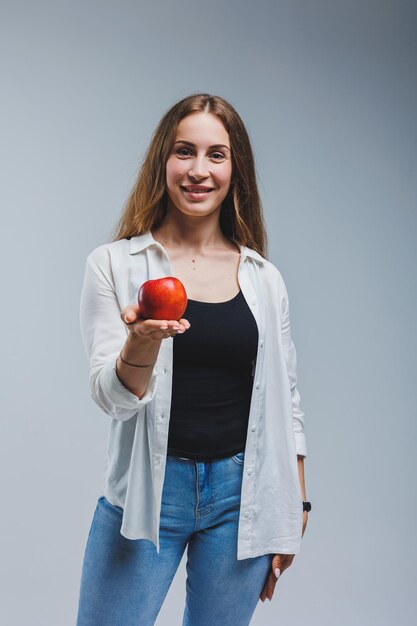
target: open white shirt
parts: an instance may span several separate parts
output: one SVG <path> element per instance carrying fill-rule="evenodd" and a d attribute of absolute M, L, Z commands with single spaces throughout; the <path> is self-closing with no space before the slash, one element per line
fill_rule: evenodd
<path fill-rule="evenodd" d="M 80 305 L 80 323 L 83 342 L 89 359 L 89 389 L 91 397 L 103 411 L 111 417 L 104 480 L 104 494 L 109 502 L 124 509 L 120 533 L 128 539 L 144 538 L 153 541 L 159 554 L 159 524 L 167 448 L 171 399 L 173 356 L 173 339 L 164 339 L 145 395 L 140 399 L 123 385 L 115 373 L 116 361 L 129 332 L 120 317 L 121 308 L 136 302 L 139 286 L 147 280 L 174 275 L 166 250 L 149 233 L 101 245 L 88 254 Z M 297 387 L 296 352 L 291 338 L 288 295 L 282 275 L 273 264 L 248 247 L 239 245 L 241 253 L 238 274 L 239 285 L 257 323 L 259 336 L 244 460 L 238 535 L 237 559 L 280 553 L 295 554 L 299 552 L 302 538 L 302 495 L 298 472 L 297 454 L 306 456 L 304 419 Z"/>

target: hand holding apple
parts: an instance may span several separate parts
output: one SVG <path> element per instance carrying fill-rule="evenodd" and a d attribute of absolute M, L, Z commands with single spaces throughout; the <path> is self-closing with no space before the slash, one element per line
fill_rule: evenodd
<path fill-rule="evenodd" d="M 159 320 L 147 319 L 145 320 L 141 317 L 139 305 L 129 305 L 121 310 L 120 316 L 122 320 L 126 325 L 130 333 L 138 338 L 146 340 L 159 341 L 163 339 L 171 337 L 177 334 L 181 334 L 190 328 L 190 324 L 187 319 L 173 320 Z"/>
<path fill-rule="evenodd" d="M 138 304 L 125 307 L 121 312 L 121 318 L 132 334 L 142 338 L 156 341 L 173 336 L 176 334 L 185 332 L 190 327 L 190 323 L 181 317 L 187 307 L 187 296 L 182 282 L 173 277 L 166 277 L 159 279 L 146 281 L 138 291 Z"/>

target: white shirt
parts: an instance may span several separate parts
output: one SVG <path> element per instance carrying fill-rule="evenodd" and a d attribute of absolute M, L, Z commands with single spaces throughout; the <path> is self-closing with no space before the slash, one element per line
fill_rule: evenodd
<path fill-rule="evenodd" d="M 120 317 L 121 308 L 136 302 L 139 286 L 147 280 L 173 275 L 170 260 L 164 248 L 153 237 L 151 233 L 100 245 L 88 255 L 80 305 L 80 322 L 83 341 L 89 360 L 89 391 L 92 398 L 105 413 L 111 416 L 104 480 L 104 494 L 109 502 L 124 509 L 120 533 L 128 539 L 144 538 L 153 541 L 159 554 L 159 525 L 167 449 L 172 385 L 173 338 L 164 339 L 145 395 L 140 399 L 123 385 L 115 373 L 116 361 L 129 332 Z M 289 301 L 285 283 L 278 269 L 252 249 L 239 245 L 241 253 L 238 274 L 239 285 L 257 323 L 259 336 L 245 450 L 238 534 L 237 560 L 275 553 L 295 554 L 299 552 L 302 538 L 302 495 L 298 472 L 297 454 L 306 456 L 304 414 L 300 408 L 300 397 L 296 384 L 296 351 L 290 334 Z"/>

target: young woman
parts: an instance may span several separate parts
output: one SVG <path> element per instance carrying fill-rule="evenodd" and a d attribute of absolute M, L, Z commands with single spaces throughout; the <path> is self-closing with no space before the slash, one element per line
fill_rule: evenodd
<path fill-rule="evenodd" d="M 306 455 L 304 416 L 296 383 L 296 354 L 290 331 L 288 294 L 280 271 L 266 259 L 266 238 L 251 146 L 246 129 L 235 109 L 223 98 L 199 93 L 179 101 L 164 115 L 155 132 L 112 242 L 95 248 L 87 258 L 80 313 L 82 335 L 90 366 L 90 394 L 99 407 L 111 417 L 103 494 L 99 497 L 84 555 L 77 626 L 146 626 L 154 624 L 186 548 L 187 552 L 186 603 L 182 626 L 248 625 L 259 600 L 271 600 L 277 579 L 298 554 L 307 521 L 307 509 L 303 462 Z M 137 301 L 138 289 L 144 281 L 170 275 L 182 280 L 188 295 L 188 306 L 181 320 L 143 320 Z"/>

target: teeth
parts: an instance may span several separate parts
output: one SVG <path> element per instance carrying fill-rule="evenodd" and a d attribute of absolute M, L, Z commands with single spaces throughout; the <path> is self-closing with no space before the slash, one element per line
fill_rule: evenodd
<path fill-rule="evenodd" d="M 185 187 L 186 191 L 196 193 L 205 193 L 211 191 L 208 189 L 196 189 Z"/>

